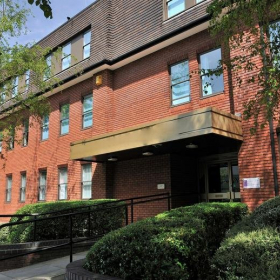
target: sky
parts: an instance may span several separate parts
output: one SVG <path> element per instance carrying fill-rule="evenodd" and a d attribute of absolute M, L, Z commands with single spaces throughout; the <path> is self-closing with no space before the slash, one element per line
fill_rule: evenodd
<path fill-rule="evenodd" d="M 51 4 L 53 15 L 53 19 L 46 19 L 43 14 L 40 8 L 35 5 L 36 4 L 30 5 L 28 4 L 27 0 L 19 0 L 19 3 L 29 9 L 31 9 L 33 16 L 28 17 L 27 25 L 28 33 L 16 39 L 18 43 L 22 44 L 31 43 L 37 42 L 48 34 L 67 21 L 67 17 L 72 17 L 78 13 L 96 0 L 51 0 Z"/>

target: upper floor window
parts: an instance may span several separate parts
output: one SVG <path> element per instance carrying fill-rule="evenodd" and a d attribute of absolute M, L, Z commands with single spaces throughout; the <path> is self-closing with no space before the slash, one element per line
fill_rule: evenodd
<path fill-rule="evenodd" d="M 22 146 L 26 147 L 28 144 L 29 128 L 29 121 L 27 118 L 23 123 L 23 133 L 22 142 Z"/>
<path fill-rule="evenodd" d="M 167 9 L 166 17 L 169 18 L 187 9 L 188 9 L 197 4 L 204 1 L 205 0 L 166 0 L 166 6 L 167 4 L 166 11 Z"/>
<path fill-rule="evenodd" d="M 61 106 L 60 111 L 60 133 L 61 135 L 69 133 L 69 104 L 65 104 Z"/>
<path fill-rule="evenodd" d="M 41 201 L 47 200 L 46 199 L 46 191 L 47 175 L 47 171 L 45 170 L 41 170 L 39 173 L 39 187 L 38 200 Z"/>
<path fill-rule="evenodd" d="M 270 51 L 272 56 L 272 60 L 273 66 L 277 69 L 279 69 L 280 67 L 280 53 L 279 49 L 280 41 L 280 21 L 274 21 L 276 22 L 272 22 L 269 26 L 269 30 L 270 44 Z"/>
<path fill-rule="evenodd" d="M 0 153 L 2 153 L 3 137 L 3 132 L 0 132 Z"/>
<path fill-rule="evenodd" d="M 59 176 L 58 193 L 58 198 L 59 200 L 63 200 L 67 199 L 67 187 L 68 179 L 67 168 L 60 168 L 59 171 Z"/>
<path fill-rule="evenodd" d="M 21 174 L 21 178 L 20 193 L 20 201 L 23 202 L 25 201 L 26 193 L 26 172 L 22 172 Z"/>
<path fill-rule="evenodd" d="M 25 73 L 25 89 L 27 92 L 29 88 L 30 78 L 30 70 L 27 70 Z"/>
<path fill-rule="evenodd" d="M 12 92 L 12 98 L 16 96 L 18 93 L 19 78 L 17 77 L 13 79 Z"/>
<path fill-rule="evenodd" d="M 92 196 L 91 192 L 92 182 L 92 168 L 91 164 L 86 164 L 82 165 L 82 198 L 85 199 L 90 199 Z"/>
<path fill-rule="evenodd" d="M 46 64 L 47 64 L 46 68 L 44 72 L 44 81 L 50 78 L 51 76 L 51 72 L 52 60 L 52 56 L 51 54 L 47 56 L 46 59 Z"/>
<path fill-rule="evenodd" d="M 71 42 L 63 46 L 62 51 L 62 70 L 64 70 L 70 67 L 71 65 Z"/>
<path fill-rule="evenodd" d="M 83 98 L 83 128 L 91 127 L 93 122 L 93 99 L 92 94 L 88 95 Z"/>
<path fill-rule="evenodd" d="M 11 197 L 12 183 L 12 175 L 8 175 L 7 177 L 6 188 L 6 201 L 9 202 L 11 201 Z"/>
<path fill-rule="evenodd" d="M 202 96 L 207 96 L 212 94 L 219 93 L 223 92 L 224 88 L 223 78 L 223 74 L 219 75 L 213 74 L 208 74 L 210 70 L 214 70 L 219 68 L 220 67 L 221 55 L 221 48 L 217 48 L 219 49 L 216 49 L 200 55 L 200 69 L 202 70 L 201 75 L 201 80 Z"/>
<path fill-rule="evenodd" d="M 90 55 L 90 44 L 91 36 L 91 32 L 90 30 L 85 33 L 84 32 L 83 41 L 84 41 L 83 44 L 83 57 L 84 59 L 89 57 Z"/>
<path fill-rule="evenodd" d="M 41 140 L 47 140 L 49 137 L 49 116 L 44 116 L 42 119 L 41 135 Z"/>
<path fill-rule="evenodd" d="M 1 103 L 5 102 L 6 98 L 6 87 L 4 84 L 1 89 L 0 87 L 0 101 Z"/>
<path fill-rule="evenodd" d="M 188 61 L 185 61 L 178 63 L 170 67 L 171 81 L 172 103 L 172 105 L 177 105 L 191 101 L 190 100 L 190 90 L 189 65 Z"/>
<path fill-rule="evenodd" d="M 10 134 L 8 144 L 8 149 L 10 150 L 14 149 L 15 132 L 15 129 L 13 128 Z"/>

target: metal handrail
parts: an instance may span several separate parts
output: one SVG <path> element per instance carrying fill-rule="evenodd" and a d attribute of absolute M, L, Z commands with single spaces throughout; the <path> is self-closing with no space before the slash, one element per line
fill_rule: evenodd
<path fill-rule="evenodd" d="M 111 209 L 120 208 L 125 207 L 125 213 L 126 225 L 130 224 L 129 223 L 128 214 L 128 209 L 130 206 L 131 214 L 131 218 L 130 223 L 134 222 L 133 216 L 134 210 L 134 206 L 136 205 L 158 201 L 163 200 L 167 200 L 167 208 L 169 212 L 171 209 L 171 198 L 189 195 L 199 195 L 196 193 L 188 193 L 173 195 L 171 195 L 168 193 L 154 195 L 138 197 L 120 200 L 115 201 L 109 203 L 116 203 L 120 204 L 109 207 L 97 209 L 90 209 L 91 206 L 86 206 L 89 210 L 85 211 L 69 213 L 48 217 L 40 218 L 31 214 L 27 216 L 34 216 L 34 219 L 16 222 L 7 223 L 0 225 L 0 229 L 7 227 L 11 227 L 15 225 L 34 223 L 34 242 L 36 239 L 36 226 L 37 222 L 51 220 L 68 217 L 69 233 L 69 242 L 62 244 L 41 249 L 31 250 L 29 252 L 23 253 L 0 259 L 0 261 L 7 260 L 26 255 L 39 252 L 70 245 L 70 250 L 69 254 L 70 258 L 71 263 L 73 259 L 73 244 L 79 243 L 90 240 L 93 240 L 103 236 L 104 235 L 99 235 L 86 238 L 83 238 L 83 240 L 73 241 L 73 216 L 78 215 L 85 214 L 89 214 L 89 226 L 90 224 L 90 214 L 94 212 L 101 211 L 107 211 Z M 134 200 L 139 199 L 144 199 L 147 198 L 152 198 L 150 199 L 135 202 Z M 128 202 L 122 205 L 118 202 Z M 101 203 L 97 205 L 103 205 L 108 203 Z M 157 198 L 156 197 L 166 195 L 166 197 L 161 197 Z M 59 211 L 55 211 L 52 213 L 56 213 Z M 90 234 L 90 227 L 89 229 L 89 236 Z M 18 214 L 14 216 L 19 216 Z"/>
<path fill-rule="evenodd" d="M 64 211 L 74 211 L 80 209 L 91 207 L 96 207 L 112 204 L 118 202 L 123 202 L 127 201 L 143 199 L 153 197 L 161 196 L 165 195 L 169 195 L 169 193 L 167 192 L 165 193 L 157 194 L 153 195 L 149 195 L 137 197 L 135 197 L 124 199 L 112 201 L 104 202 L 93 205 L 90 205 L 75 207 L 72 208 L 55 211 L 48 212 L 44 213 L 32 214 L 10 214 L 0 215 L 0 219 L 2 217 L 12 217 L 10 218 L 17 217 L 28 217 L 36 215 L 37 217 L 40 216 L 58 213 L 60 213 Z"/>

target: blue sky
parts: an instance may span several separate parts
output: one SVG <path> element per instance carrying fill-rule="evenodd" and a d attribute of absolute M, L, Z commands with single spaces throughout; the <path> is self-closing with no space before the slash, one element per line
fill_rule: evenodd
<path fill-rule="evenodd" d="M 37 6 L 33 5 L 29 5 L 26 0 L 19 0 L 19 2 L 27 8 L 31 9 L 33 16 L 28 17 L 27 27 L 28 31 L 27 35 L 23 35 L 19 38 L 15 39 L 22 44 L 37 42 L 58 27 L 67 21 L 67 16 L 72 17 L 76 14 L 95 1 L 96 0 L 51 0 L 51 5 L 53 13 L 53 19 L 46 19 L 43 14 L 43 13 Z"/>

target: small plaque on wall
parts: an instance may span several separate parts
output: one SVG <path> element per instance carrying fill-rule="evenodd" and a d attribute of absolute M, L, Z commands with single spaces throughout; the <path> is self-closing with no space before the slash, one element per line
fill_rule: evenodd
<path fill-rule="evenodd" d="M 243 188 L 247 189 L 252 188 L 260 188 L 260 178 L 244 178 L 243 181 Z"/>
<path fill-rule="evenodd" d="M 161 190 L 165 189 L 165 184 L 158 184 L 157 187 L 157 189 Z"/>

